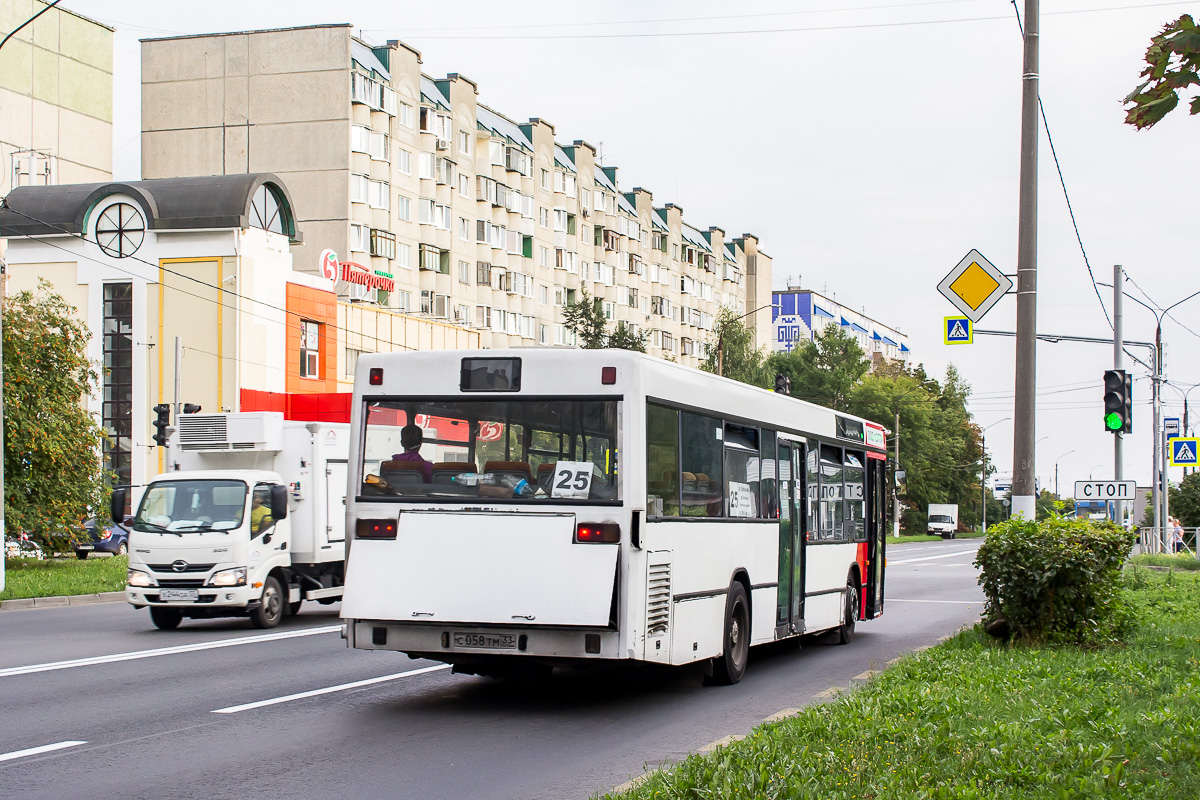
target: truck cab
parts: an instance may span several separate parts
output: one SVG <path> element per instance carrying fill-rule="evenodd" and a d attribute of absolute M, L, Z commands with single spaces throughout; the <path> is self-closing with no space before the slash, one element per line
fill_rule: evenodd
<path fill-rule="evenodd" d="M 156 626 L 176 627 L 183 616 L 206 617 L 246 613 L 259 628 L 276 625 L 289 599 L 277 573 L 290 566 L 291 525 L 288 516 L 288 489 L 277 472 L 243 470 L 218 470 L 166 473 L 148 485 L 131 526 L 127 600 L 137 607 L 148 606 Z"/>

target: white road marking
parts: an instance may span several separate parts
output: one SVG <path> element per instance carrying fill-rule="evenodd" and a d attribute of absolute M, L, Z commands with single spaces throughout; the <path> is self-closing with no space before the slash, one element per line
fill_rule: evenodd
<path fill-rule="evenodd" d="M 904 603 L 919 603 L 977 605 L 984 603 L 984 598 L 969 601 L 947 600 L 904 599 L 899 598 L 885 597 L 885 604 L 897 602 Z"/>
<path fill-rule="evenodd" d="M 253 709 L 331 693 L 353 689 L 380 683 L 442 670 L 449 669 L 451 665 L 447 664 L 434 666 L 333 686 L 235 706 L 214 710 L 210 713 L 225 714 L 231 714 Z"/>
<path fill-rule="evenodd" d="M 973 550 L 966 551 L 958 551 L 931 556 L 898 560 L 888 559 L 888 566 L 902 564 L 920 562 L 953 557 L 958 557 L 976 552 Z"/>
<path fill-rule="evenodd" d="M 184 645 L 121 653 L 63 661 L 0 669 L 0 678 L 117 662 L 190 652 L 308 636 L 341 631 L 342 625 L 332 625 L 293 631 L 287 631 Z"/>
<path fill-rule="evenodd" d="M 24 757 L 31 756 L 86 744 L 86 741 L 73 740 L 71 741 L 65 741 L 17 751 L 10 752 L 5 754 L 0 754 L 0 762 L 2 762 Z"/>

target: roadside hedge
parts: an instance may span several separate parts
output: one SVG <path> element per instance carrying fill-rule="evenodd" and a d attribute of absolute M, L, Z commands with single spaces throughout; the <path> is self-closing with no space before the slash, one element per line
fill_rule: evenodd
<path fill-rule="evenodd" d="M 1105 522 L 1054 515 L 1037 522 L 1020 517 L 993 527 L 974 560 L 981 571 L 980 580 L 986 599 L 982 622 L 986 631 L 994 635 L 1028 643 L 1058 643 L 1101 644 L 1121 640 L 1129 628 L 1130 614 L 1121 592 L 1121 569 L 1134 543 L 1135 533 Z"/>

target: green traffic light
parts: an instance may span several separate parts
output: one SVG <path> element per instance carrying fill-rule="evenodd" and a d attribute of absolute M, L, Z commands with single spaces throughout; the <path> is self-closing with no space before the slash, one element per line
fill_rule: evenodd
<path fill-rule="evenodd" d="M 1104 422 L 1107 430 L 1112 431 L 1121 431 L 1124 427 L 1124 423 L 1121 417 L 1121 415 L 1115 412 L 1110 412 L 1105 415 Z"/>

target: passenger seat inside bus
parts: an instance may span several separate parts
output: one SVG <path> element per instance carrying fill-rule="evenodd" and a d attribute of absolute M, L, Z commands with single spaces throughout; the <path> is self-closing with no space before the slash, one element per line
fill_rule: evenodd
<path fill-rule="evenodd" d="M 394 487 L 425 483 L 423 466 L 422 462 L 389 460 L 383 462 L 380 466 L 380 476 L 389 486 Z"/>
<path fill-rule="evenodd" d="M 432 464 L 432 484 L 452 484 L 454 476 L 465 472 L 469 473 L 474 471 L 474 465 L 468 462 L 436 462 Z"/>
<path fill-rule="evenodd" d="M 520 477 L 532 484 L 533 480 L 531 469 L 528 462 L 492 460 L 485 462 L 484 473 L 491 473 L 496 476 L 513 475 Z"/>

